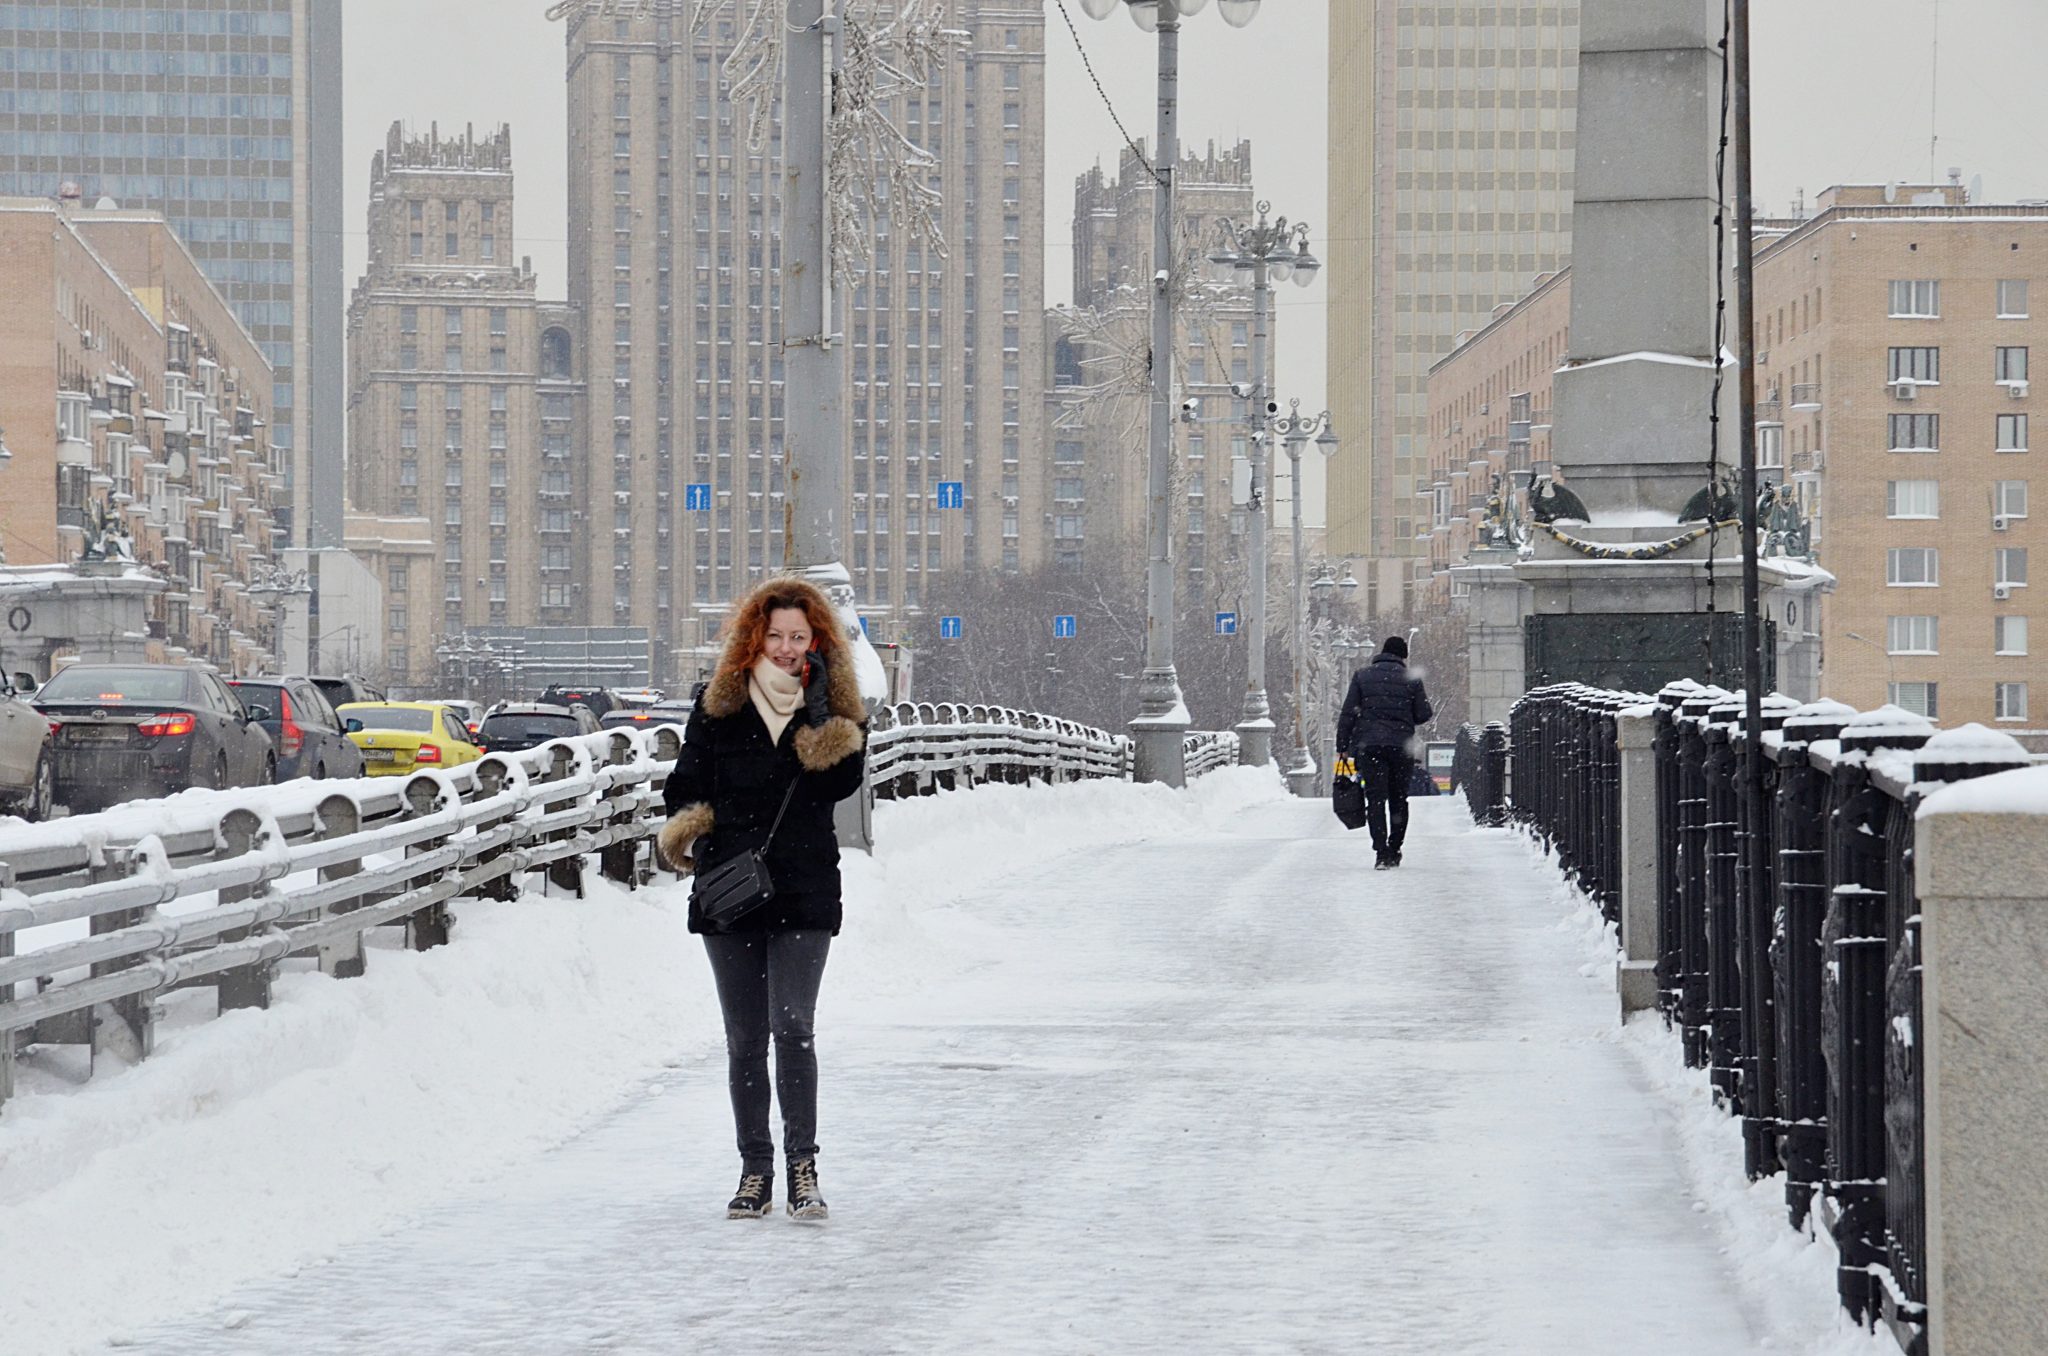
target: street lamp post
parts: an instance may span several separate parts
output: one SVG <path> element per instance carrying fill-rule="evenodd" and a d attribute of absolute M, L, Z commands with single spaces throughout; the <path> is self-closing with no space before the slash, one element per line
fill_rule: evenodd
<path fill-rule="evenodd" d="M 1153 149 L 1154 217 L 1150 414 L 1148 448 L 1148 550 L 1146 655 L 1137 715 L 1131 722 L 1136 780 L 1184 785 L 1183 735 L 1190 723 L 1174 666 L 1171 459 L 1173 428 L 1173 186 L 1177 160 L 1178 37 L 1181 18 L 1200 12 L 1207 0 L 1080 0 L 1086 14 L 1103 20 L 1122 2 L 1136 25 L 1158 37 L 1157 132 Z M 1244 27 L 1255 15 L 1262 0 L 1218 0 L 1219 14 L 1234 27 Z"/>
<path fill-rule="evenodd" d="M 1270 763 L 1273 725 L 1265 675 L 1267 558 L 1266 448 L 1278 408 L 1266 381 L 1271 284 L 1293 277 L 1298 286 L 1308 286 L 1321 266 L 1309 249 L 1307 226 L 1282 217 L 1269 222 L 1269 203 L 1257 203 L 1258 220 L 1250 224 L 1224 219 L 1219 224 L 1224 243 L 1209 256 L 1212 263 L 1227 266 L 1251 281 L 1254 300 L 1250 380 L 1234 391 L 1245 399 L 1251 477 L 1249 606 L 1247 620 L 1247 677 L 1242 719 L 1236 727 L 1241 764 L 1263 766 Z"/>
<path fill-rule="evenodd" d="M 1305 794 L 1314 786 L 1315 766 L 1306 744 L 1303 674 L 1307 644 L 1307 618 L 1304 604 L 1305 562 L 1303 538 L 1301 461 L 1303 447 L 1312 440 L 1326 460 L 1334 455 L 1339 445 L 1328 409 L 1310 417 L 1301 413 L 1299 400 L 1290 400 L 1288 414 L 1274 418 L 1272 427 L 1287 451 L 1291 469 L 1291 523 L 1293 566 L 1292 613 L 1295 634 L 1292 650 L 1293 694 L 1297 745 L 1288 779 L 1297 794 Z"/>

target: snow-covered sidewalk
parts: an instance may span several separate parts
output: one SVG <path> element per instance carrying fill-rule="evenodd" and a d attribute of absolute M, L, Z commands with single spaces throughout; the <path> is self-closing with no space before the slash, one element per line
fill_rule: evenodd
<path fill-rule="evenodd" d="M 551 1107 L 550 1075 L 577 1057 L 550 1045 L 529 1069 L 467 1017 L 478 1070 L 454 1074 L 462 1046 L 377 1044 L 391 1084 L 361 1090 L 349 1124 L 315 1135 L 281 1201 L 186 1241 L 244 1253 L 225 1270 L 179 1255 L 126 1257 L 0 1300 L 0 1328 L 169 1353 L 719 1352 L 787 1341 L 827 1352 L 1355 1352 L 1707 1356 L 1754 1351 L 1883 1352 L 1835 1320 L 1824 1248 L 1768 1228 L 1770 1188 L 1742 1189 L 1739 1153 L 1655 1029 L 1616 1029 L 1612 990 L 1552 869 L 1507 831 L 1474 829 L 1452 800 L 1420 801 L 1404 869 L 1374 874 L 1364 834 L 1345 835 L 1321 804 L 1289 801 L 1261 774 L 1231 770 L 1180 794 L 1144 787 L 992 788 L 883 808 L 881 856 L 849 862 L 849 926 L 829 966 L 820 1012 L 822 1181 L 834 1215 L 824 1228 L 722 1218 L 737 1170 L 709 972 L 675 917 L 680 891 L 597 901 L 574 932 L 572 991 L 601 994 L 616 962 L 624 998 L 568 1002 L 591 1062 L 620 1079 L 639 1053 L 650 1068 L 608 1112 L 581 1078 Z M 367 987 L 480 964 L 535 923 L 530 902 L 475 911 L 477 935 L 423 958 L 373 956 Z M 475 1134 L 475 1162 L 427 1119 L 442 1075 L 459 1124 L 541 1120 L 539 1133 Z M 139 1191 L 129 1227 L 176 1235 L 200 1200 Z M 450 986 L 447 1003 L 524 1009 L 480 980 Z M 159 1261 L 148 1307 L 101 1301 Z M 217 1137 L 220 1174 L 247 1172 L 251 1154 Z M 153 1327 L 175 1304 L 226 1292 L 206 1312 Z M 350 988 L 308 977 L 297 996 L 316 1005 Z M 0 1261 L 35 1241 L 7 1227 L 0 1198 Z M 59 1322 L 38 1299 L 107 1314 Z M 146 1172 L 161 1146 L 139 1137 L 126 1149 Z M 285 1102 L 278 1087 L 242 1092 L 245 1105 Z M 358 1150 L 331 1164 L 321 1151 L 345 1134 Z M 56 1188 L 29 1199 L 50 1229 Z M 73 1204 L 106 1208 L 107 1181 Z M 497 983 L 550 984 L 531 971 Z"/>

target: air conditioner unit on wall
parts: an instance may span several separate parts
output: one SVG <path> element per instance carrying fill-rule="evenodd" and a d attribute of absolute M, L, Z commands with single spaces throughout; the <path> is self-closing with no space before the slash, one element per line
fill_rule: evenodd
<path fill-rule="evenodd" d="M 2029 388 L 2027 381 L 2015 381 L 2006 383 L 2009 396 L 2014 399 L 2026 398 Z"/>
<path fill-rule="evenodd" d="M 2002 601 L 2011 599 L 2011 586 L 2003 584 L 1994 585 L 1994 599 Z"/>
<path fill-rule="evenodd" d="M 1992 529 L 1997 532 L 2003 532 L 2009 530 L 2010 522 L 2009 518 L 2005 515 L 2000 514 L 1993 517 L 1992 522 Z"/>
<path fill-rule="evenodd" d="M 1893 383 L 1891 388 L 1895 399 L 1911 401 L 1917 398 L 1917 386 L 1911 382 L 1902 381 Z"/>

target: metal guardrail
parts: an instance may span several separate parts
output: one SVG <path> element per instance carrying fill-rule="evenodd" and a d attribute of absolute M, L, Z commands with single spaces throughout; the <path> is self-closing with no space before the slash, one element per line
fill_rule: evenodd
<path fill-rule="evenodd" d="M 1912 871 L 1917 804 L 1940 786 L 2030 764 L 2024 749 L 2001 735 L 1959 757 L 1925 720 L 1889 707 L 1863 715 L 1837 702 L 1802 704 L 1773 693 L 1763 706 L 1763 786 L 1751 788 L 1742 772 L 1745 737 L 1740 697 L 1687 680 L 1647 697 L 1568 684 L 1530 691 L 1514 709 L 1512 817 L 1556 853 L 1561 866 L 1612 921 L 1620 914 L 1621 789 L 1616 721 L 1626 715 L 1654 719 L 1658 1008 L 1681 1034 L 1687 1064 L 1709 1070 L 1717 1102 L 1743 1122 L 1747 1173 L 1753 1181 L 1782 1173 L 1790 1222 L 1801 1229 L 1816 1206 L 1839 1251 L 1838 1289 L 1843 1307 L 1865 1324 L 1885 1323 L 1908 1354 L 1927 1350 L 1926 1203 L 1919 910 Z M 1751 834 L 1764 834 L 1764 879 L 1751 880 L 1746 847 Z"/>
<path fill-rule="evenodd" d="M 1456 737 L 1451 774 L 1451 792 L 1463 792 L 1474 823 L 1484 826 L 1500 826 L 1507 823 L 1508 732 L 1501 722 L 1492 722 L 1483 729 L 1470 723 L 1461 726 Z"/>
<path fill-rule="evenodd" d="M 1189 782 L 1221 768 L 1236 765 L 1240 755 L 1240 739 L 1235 731 L 1203 731 L 1184 734 L 1183 741 L 1184 775 Z"/>
<path fill-rule="evenodd" d="M 552 885 L 581 894 L 587 855 L 595 854 L 602 875 L 635 889 L 658 870 L 650 842 L 663 821 L 662 785 L 681 748 L 680 726 L 590 734 L 448 770 L 393 777 L 185 793 L 159 802 L 0 831 L 0 1106 L 13 1093 L 15 1060 L 30 1045 L 73 1044 L 134 1059 L 151 1053 L 162 996 L 187 987 L 213 987 L 219 1010 L 268 1006 L 277 969 L 286 958 L 307 957 L 336 978 L 364 973 L 364 935 L 377 927 L 401 926 L 414 950 L 445 944 L 451 935 L 450 901 L 463 897 L 513 898 L 524 873 L 545 869 Z M 1128 779 L 1133 771 L 1130 739 L 1054 717 L 987 706 L 906 703 L 877 709 L 871 718 L 867 778 L 876 797 L 892 798 L 996 782 Z M 1187 737 L 1190 778 L 1236 759 L 1236 735 L 1205 732 Z M 18 950 L 21 933 L 81 921 L 89 934 Z"/>

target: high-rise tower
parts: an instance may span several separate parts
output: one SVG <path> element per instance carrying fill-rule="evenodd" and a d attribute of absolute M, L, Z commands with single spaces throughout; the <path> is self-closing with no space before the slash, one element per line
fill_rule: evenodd
<path fill-rule="evenodd" d="M 275 378 L 274 444 L 285 451 L 292 496 L 278 523 L 294 544 L 340 545 L 342 526 L 343 400 L 342 0 L 122 0 L 118 3 L 0 6 L 0 153 L 0 196 L 55 198 L 69 190 L 89 205 L 102 198 L 162 213 L 262 348 Z"/>
<path fill-rule="evenodd" d="M 721 4 L 695 29 L 675 0 L 574 0 L 556 10 L 566 22 L 570 148 L 570 299 L 583 318 L 583 369 L 590 393 L 588 454 L 578 465 L 588 621 L 652 625 L 662 679 L 686 682 L 707 665 L 725 607 L 783 559 L 783 450 L 781 124 L 772 102 L 755 139 L 725 67 L 744 40 L 739 5 Z M 932 573 L 963 568 L 1021 568 L 1040 549 L 1041 477 L 1025 466 L 1043 447 L 1042 344 L 1043 13 L 1037 0 L 950 0 L 950 23 L 967 38 L 924 87 L 891 95 L 891 121 L 931 158 L 944 251 L 919 242 L 894 203 L 878 203 L 866 266 L 843 280 L 840 338 L 847 346 L 847 558 L 861 611 L 885 620 L 921 606 Z M 965 510 L 939 509 L 938 486 L 963 482 Z"/>
<path fill-rule="evenodd" d="M 1429 489 L 1427 372 L 1462 332 L 1486 325 L 1496 306 L 1524 296 L 1536 276 L 1568 263 L 1571 244 L 1579 21 L 1578 1 L 1445 7 L 1357 0 L 1330 4 L 1328 402 L 1345 443 L 1329 469 L 1327 519 L 1330 554 L 1364 559 L 1370 616 L 1402 608 L 1418 568 L 1426 569 L 1429 517 L 1417 495 Z"/>

